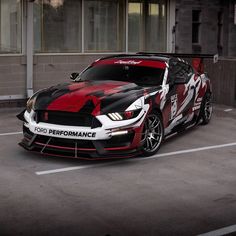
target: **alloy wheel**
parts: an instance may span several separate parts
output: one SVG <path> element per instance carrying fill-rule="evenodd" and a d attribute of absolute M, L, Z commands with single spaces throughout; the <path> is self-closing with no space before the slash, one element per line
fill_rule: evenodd
<path fill-rule="evenodd" d="M 210 120 L 212 115 L 213 107 L 212 108 L 212 103 L 211 99 L 212 100 L 210 95 L 209 94 L 206 98 L 204 110 L 204 113 L 206 120 Z"/>
<path fill-rule="evenodd" d="M 143 150 L 148 153 L 152 153 L 156 151 L 159 147 L 162 141 L 163 137 L 163 128 L 162 121 L 159 115 L 155 114 L 149 114 L 147 118 L 144 125 L 144 129 L 143 130 L 141 143 L 143 143 Z"/>

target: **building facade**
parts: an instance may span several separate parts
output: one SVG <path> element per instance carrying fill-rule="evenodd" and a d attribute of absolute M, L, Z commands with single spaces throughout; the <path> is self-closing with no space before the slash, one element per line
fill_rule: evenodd
<path fill-rule="evenodd" d="M 0 49 L 0 53 L 24 53 L 24 47 L 27 47 L 27 42 L 24 38 L 27 28 L 27 20 L 32 14 L 33 26 L 34 46 L 33 50 L 35 54 L 39 53 L 103 53 L 126 52 L 149 51 L 160 51 L 164 52 L 169 50 L 168 45 L 167 37 L 169 37 L 167 27 L 168 21 L 170 20 L 169 11 L 171 3 L 167 0 L 152 0 L 148 1 L 130 0 L 37 0 L 33 1 L 13 0 L 0 0 L 1 26 Z M 29 10 L 29 5 L 32 5 Z"/>
<path fill-rule="evenodd" d="M 105 55 L 119 53 L 129 53 L 141 51 L 152 52 L 206 53 L 218 53 L 226 57 L 236 57 L 236 22 L 234 25 L 234 8 L 236 0 L 130 0 L 0 0 L 0 100 L 23 99 L 30 96 L 39 89 L 58 83 L 67 81 L 71 72 L 80 71 L 92 61 Z"/>
<path fill-rule="evenodd" d="M 234 0 L 176 0 L 175 29 L 175 52 L 196 53 L 207 53 L 214 54 L 217 52 L 220 56 L 231 57 L 236 57 L 236 24 L 235 20 L 236 12 L 235 11 L 236 1 Z"/>

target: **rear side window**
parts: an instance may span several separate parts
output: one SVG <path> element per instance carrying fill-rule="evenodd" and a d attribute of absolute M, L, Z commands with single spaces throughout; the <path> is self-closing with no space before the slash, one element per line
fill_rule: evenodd
<path fill-rule="evenodd" d="M 177 76 L 183 76 L 189 79 L 190 79 L 193 73 L 194 73 L 193 69 L 190 65 L 180 61 L 172 61 L 170 64 L 169 69 L 168 78 L 167 82 L 169 83 L 174 80 Z"/>

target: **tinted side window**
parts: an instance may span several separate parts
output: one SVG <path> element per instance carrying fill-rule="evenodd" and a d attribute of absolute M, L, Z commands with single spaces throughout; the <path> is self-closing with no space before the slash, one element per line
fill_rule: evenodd
<path fill-rule="evenodd" d="M 193 74 L 193 70 L 191 66 L 183 62 L 179 61 L 172 61 L 170 64 L 169 68 L 168 81 L 166 82 L 171 83 L 169 82 L 174 81 L 177 76 L 183 76 L 189 79 L 190 79 L 192 74 Z"/>

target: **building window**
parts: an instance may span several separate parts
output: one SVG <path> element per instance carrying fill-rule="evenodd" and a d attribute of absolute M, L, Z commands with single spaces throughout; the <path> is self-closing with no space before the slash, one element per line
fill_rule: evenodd
<path fill-rule="evenodd" d="M 125 47 L 124 43 L 125 41 L 125 5 L 123 0 L 86 0 L 84 3 L 84 35 L 85 39 L 84 42 L 84 46 L 85 52 L 95 52 L 124 51 Z"/>
<path fill-rule="evenodd" d="M 200 44 L 200 29 L 201 21 L 200 17 L 201 11 L 199 10 L 193 10 L 192 13 L 192 43 L 195 44 Z"/>
<path fill-rule="evenodd" d="M 82 39 L 81 34 L 82 23 L 81 12 L 81 1 L 77 0 L 68 0 L 64 1 L 64 4 L 54 4 L 54 5 L 49 2 L 42 3 L 42 0 L 35 4 L 34 5 L 34 37 L 35 51 L 48 53 L 49 52 L 81 52 Z"/>
<path fill-rule="evenodd" d="M 20 53 L 21 51 L 21 40 L 22 22 L 21 15 L 22 17 L 21 10 L 21 1 L 17 0 L 0 0 L 0 53 Z"/>
<path fill-rule="evenodd" d="M 219 12 L 218 13 L 218 25 L 217 40 L 217 47 L 219 55 L 222 55 L 223 44 L 222 40 L 223 42 L 223 12 L 221 11 Z"/>
<path fill-rule="evenodd" d="M 175 25 L 172 30 L 173 39 L 175 47 L 175 52 L 178 53 L 179 48 L 177 44 L 178 37 L 177 39 L 177 37 L 179 29 L 179 9 L 175 9 Z"/>
<path fill-rule="evenodd" d="M 128 48 L 128 52 L 145 51 L 166 51 L 167 43 L 167 0 L 128 0 L 60 0 L 54 1 L 38 0 L 34 4 L 34 42 L 35 52 L 44 53 L 96 52 L 123 52 Z M 128 29 L 126 29 L 126 21 L 128 24 Z M 125 8 L 128 7 L 128 15 Z M 128 6 L 125 5 L 128 1 Z"/>
<path fill-rule="evenodd" d="M 166 23 L 167 19 L 166 8 L 166 0 L 154 0 L 150 1 L 134 0 L 129 0 L 128 11 L 128 50 L 132 52 L 139 51 L 166 51 Z"/>
<path fill-rule="evenodd" d="M 142 34 L 143 36 L 142 27 L 143 8 L 142 5 L 144 3 L 134 2 L 130 2 L 128 8 L 128 50 L 131 51 L 142 51 Z"/>

